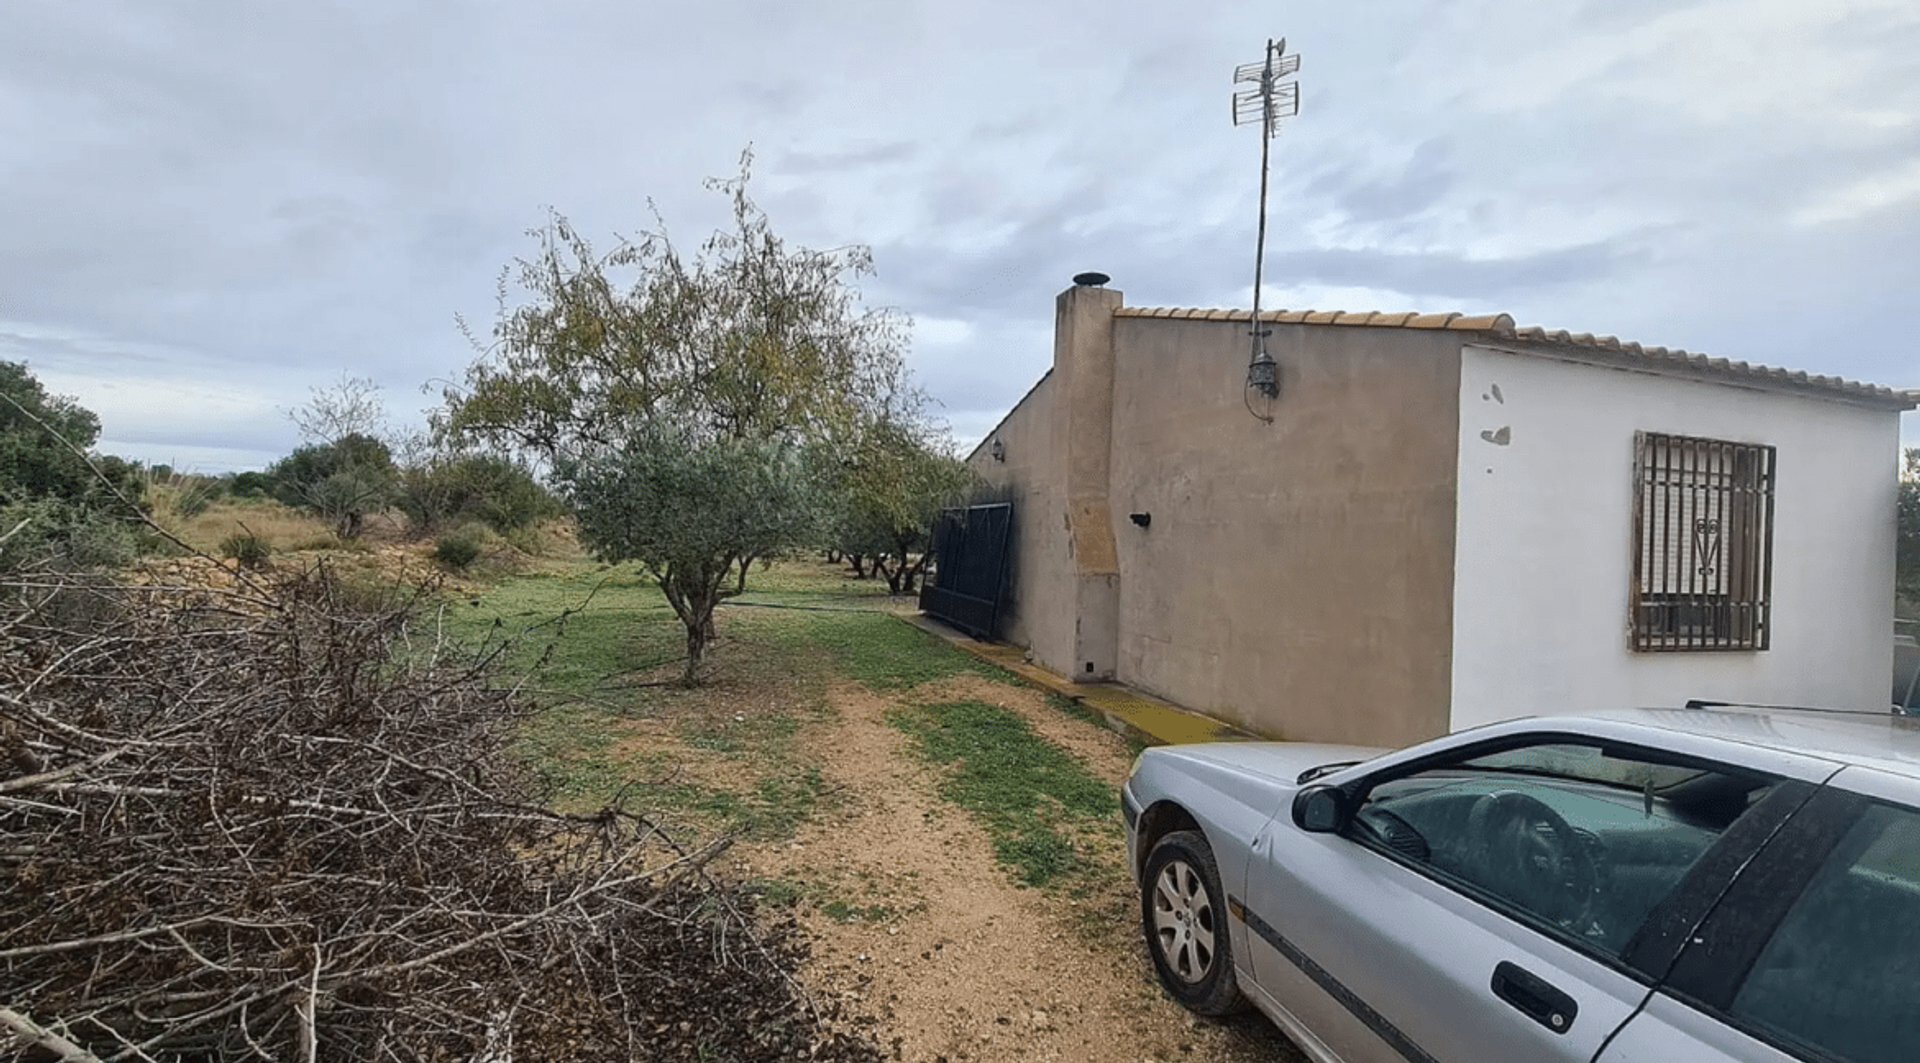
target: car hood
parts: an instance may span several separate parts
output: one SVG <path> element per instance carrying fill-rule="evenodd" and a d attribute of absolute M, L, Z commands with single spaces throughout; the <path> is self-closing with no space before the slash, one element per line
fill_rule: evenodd
<path fill-rule="evenodd" d="M 1367 760 L 1387 752 L 1385 748 L 1298 742 L 1228 742 L 1162 747 L 1152 751 L 1178 758 L 1206 761 L 1241 774 L 1293 785 L 1303 771 L 1323 765 Z"/>

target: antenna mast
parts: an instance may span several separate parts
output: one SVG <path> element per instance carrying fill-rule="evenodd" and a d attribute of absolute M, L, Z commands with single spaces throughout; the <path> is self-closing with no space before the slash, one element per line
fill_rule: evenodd
<path fill-rule="evenodd" d="M 1261 326 L 1260 307 L 1267 223 L 1270 141 L 1279 133 L 1280 119 L 1295 117 L 1299 112 L 1300 98 L 1298 81 L 1281 81 L 1300 69 L 1300 55 L 1285 53 L 1285 38 L 1277 40 L 1269 39 L 1263 61 L 1237 67 L 1232 78 L 1236 85 L 1249 84 L 1253 87 L 1236 90 L 1232 98 L 1234 126 L 1258 123 L 1262 126 L 1261 179 L 1253 295 L 1253 316 L 1250 324 L 1251 350 L 1246 387 L 1248 409 L 1257 417 L 1270 422 L 1272 418 L 1252 410 L 1252 391 L 1271 401 L 1279 395 L 1278 366 L 1266 350 L 1264 340 L 1271 330 Z"/>

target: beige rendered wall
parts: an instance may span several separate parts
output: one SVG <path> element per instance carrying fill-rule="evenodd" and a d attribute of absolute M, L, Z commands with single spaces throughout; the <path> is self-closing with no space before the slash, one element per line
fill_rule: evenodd
<path fill-rule="evenodd" d="M 1119 291 L 1076 285 L 1057 297 L 1053 368 L 996 428 L 968 460 L 978 474 L 1014 504 L 1013 597 L 1002 604 L 1002 638 L 1029 648 L 1038 664 L 1079 681 L 1111 680 L 1116 676 L 1119 576 L 1109 498 L 1113 387 L 1113 312 L 1122 305 Z M 997 443 L 1003 459 L 991 457 Z"/>
<path fill-rule="evenodd" d="M 1111 499 L 1120 575 L 1117 679 L 1276 738 L 1392 745 L 1438 735 L 1448 728 L 1460 339 L 1443 332 L 1408 329 L 1274 324 L 1267 348 L 1281 366 L 1283 390 L 1266 425 L 1246 411 L 1243 395 L 1248 349 L 1247 322 L 1125 317 L 1115 319 Z M 1146 528 L 1131 522 L 1131 513 L 1151 514 Z"/>
<path fill-rule="evenodd" d="M 968 463 L 984 482 L 1013 504 L 1014 530 L 1010 550 L 1012 596 L 1001 604 L 1003 640 L 1032 649 L 1037 660 L 1065 660 L 1071 658 L 1074 604 L 1071 569 L 1061 560 L 1067 556 L 1069 535 L 1063 519 L 1064 469 L 1055 456 L 1053 414 L 1057 377 L 1051 373 L 1040 380 L 972 454 Z M 996 440 L 1003 447 L 1004 461 L 992 459 L 991 449 Z"/>

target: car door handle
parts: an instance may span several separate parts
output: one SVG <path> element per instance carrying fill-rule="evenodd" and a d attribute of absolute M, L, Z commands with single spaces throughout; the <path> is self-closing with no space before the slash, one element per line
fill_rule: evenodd
<path fill-rule="evenodd" d="M 1491 981 L 1491 988 L 1495 995 L 1532 1019 L 1558 1034 L 1564 1034 L 1571 1028 L 1578 1009 L 1574 999 L 1539 977 L 1509 961 L 1501 961 L 1494 970 Z"/>

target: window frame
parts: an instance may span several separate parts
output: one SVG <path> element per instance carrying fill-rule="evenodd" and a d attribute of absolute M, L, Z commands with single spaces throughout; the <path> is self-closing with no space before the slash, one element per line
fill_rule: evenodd
<path fill-rule="evenodd" d="M 1756 652 L 1770 649 L 1774 512 L 1777 481 L 1777 450 L 1771 445 L 1640 430 L 1634 436 L 1631 567 L 1628 608 L 1628 641 L 1632 652 Z"/>

